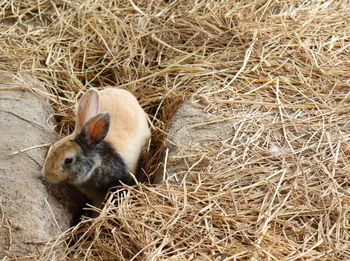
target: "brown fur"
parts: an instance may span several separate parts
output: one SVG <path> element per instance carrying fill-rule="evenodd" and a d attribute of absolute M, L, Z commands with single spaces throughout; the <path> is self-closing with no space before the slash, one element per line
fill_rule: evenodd
<path fill-rule="evenodd" d="M 75 143 L 71 141 L 73 136 L 69 136 L 64 138 L 57 142 L 51 147 L 44 164 L 44 174 L 50 183 L 59 183 L 66 180 L 69 175 L 69 173 L 63 170 L 61 166 L 63 161 L 72 154 L 73 154 L 77 151 L 79 151 L 82 149 Z"/>

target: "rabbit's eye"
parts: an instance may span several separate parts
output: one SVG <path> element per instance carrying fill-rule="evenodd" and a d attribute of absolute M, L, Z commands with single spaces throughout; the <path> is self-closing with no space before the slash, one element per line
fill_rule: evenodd
<path fill-rule="evenodd" d="M 73 162 L 73 158 L 69 157 L 68 157 L 64 160 L 64 164 L 67 165 L 71 164 Z"/>

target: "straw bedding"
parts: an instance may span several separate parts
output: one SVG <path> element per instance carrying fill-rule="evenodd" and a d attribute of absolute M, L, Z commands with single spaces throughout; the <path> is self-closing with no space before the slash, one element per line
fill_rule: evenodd
<path fill-rule="evenodd" d="M 227 121 L 232 125 L 231 137 L 213 146 L 200 146 L 195 149 L 182 148 L 184 157 L 206 161 L 206 166 L 181 169 L 195 174 L 199 177 L 197 183 L 183 183 L 178 186 L 162 185 L 141 185 L 126 189 L 123 199 L 111 195 L 100 216 L 93 220 L 87 219 L 49 244 L 33 258 L 46 260 L 70 258 L 93 260 L 349 260 L 350 148 L 349 102 L 350 98 L 349 65 L 350 28 L 349 24 L 350 5 L 349 1 L 271 1 L 267 0 L 247 1 L 181 1 L 136 1 L 130 0 L 70 1 L 24 0 L 2 2 L 0 11 L 2 16 L 1 33 L 0 70 L 30 71 L 44 81 L 58 120 L 57 131 L 63 134 L 71 132 L 74 118 L 72 111 L 76 96 L 89 87 L 120 86 L 134 93 L 150 116 L 154 128 L 146 169 L 149 174 L 163 171 L 163 139 L 171 118 L 181 101 L 191 97 L 199 101 L 214 120 Z"/>

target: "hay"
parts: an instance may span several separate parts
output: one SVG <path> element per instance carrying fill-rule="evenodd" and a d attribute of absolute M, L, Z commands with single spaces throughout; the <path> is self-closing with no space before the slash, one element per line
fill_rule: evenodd
<path fill-rule="evenodd" d="M 194 160 L 203 157 L 208 164 L 206 168 L 188 168 L 181 171 L 194 173 L 200 177 L 199 184 L 182 184 L 178 187 L 141 185 L 131 189 L 122 200 L 112 196 L 98 218 L 86 221 L 64 234 L 33 258 L 48 260 L 70 258 L 93 260 L 245 260 L 350 260 L 349 187 L 349 143 L 350 139 L 349 120 L 350 83 L 348 62 L 350 37 L 349 17 L 350 5 L 347 1 L 265 1 L 182 1 L 134 1 L 130 0 L 72 1 L 23 0 L 19 1 L 3 1 L 2 6 L 0 69 L 30 71 L 45 82 L 52 94 L 51 101 L 55 108 L 58 121 L 57 132 L 66 133 L 71 131 L 74 118 L 72 110 L 76 97 L 89 87 L 120 86 L 133 92 L 150 115 L 154 127 L 147 168 L 148 174 L 161 170 L 162 140 L 170 119 L 180 102 L 190 96 L 201 101 L 214 119 L 231 121 L 233 129 L 232 138 L 214 147 L 200 147 L 191 153 Z M 64 252 L 56 251 L 54 247 L 67 240 L 71 242 Z"/>

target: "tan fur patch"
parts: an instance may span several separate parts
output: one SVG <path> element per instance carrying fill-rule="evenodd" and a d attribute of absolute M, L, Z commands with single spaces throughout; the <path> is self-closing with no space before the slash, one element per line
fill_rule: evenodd
<path fill-rule="evenodd" d="M 68 178 L 69 174 L 68 172 L 63 170 L 62 166 L 64 161 L 68 157 L 72 157 L 78 152 L 82 150 L 76 143 L 72 141 L 74 137 L 68 136 L 59 141 L 53 145 L 49 151 L 44 164 L 43 170 L 43 174 L 49 182 L 53 183 L 57 183 L 64 182 Z"/>
<path fill-rule="evenodd" d="M 150 132 L 146 114 L 139 104 L 135 96 L 128 91 L 116 88 L 106 88 L 100 92 L 101 112 L 109 112 L 111 119 L 109 131 L 105 140 L 109 142 L 116 151 L 122 156 L 131 172 L 135 171 L 139 155 L 143 147 L 146 143 L 150 136 Z"/>

